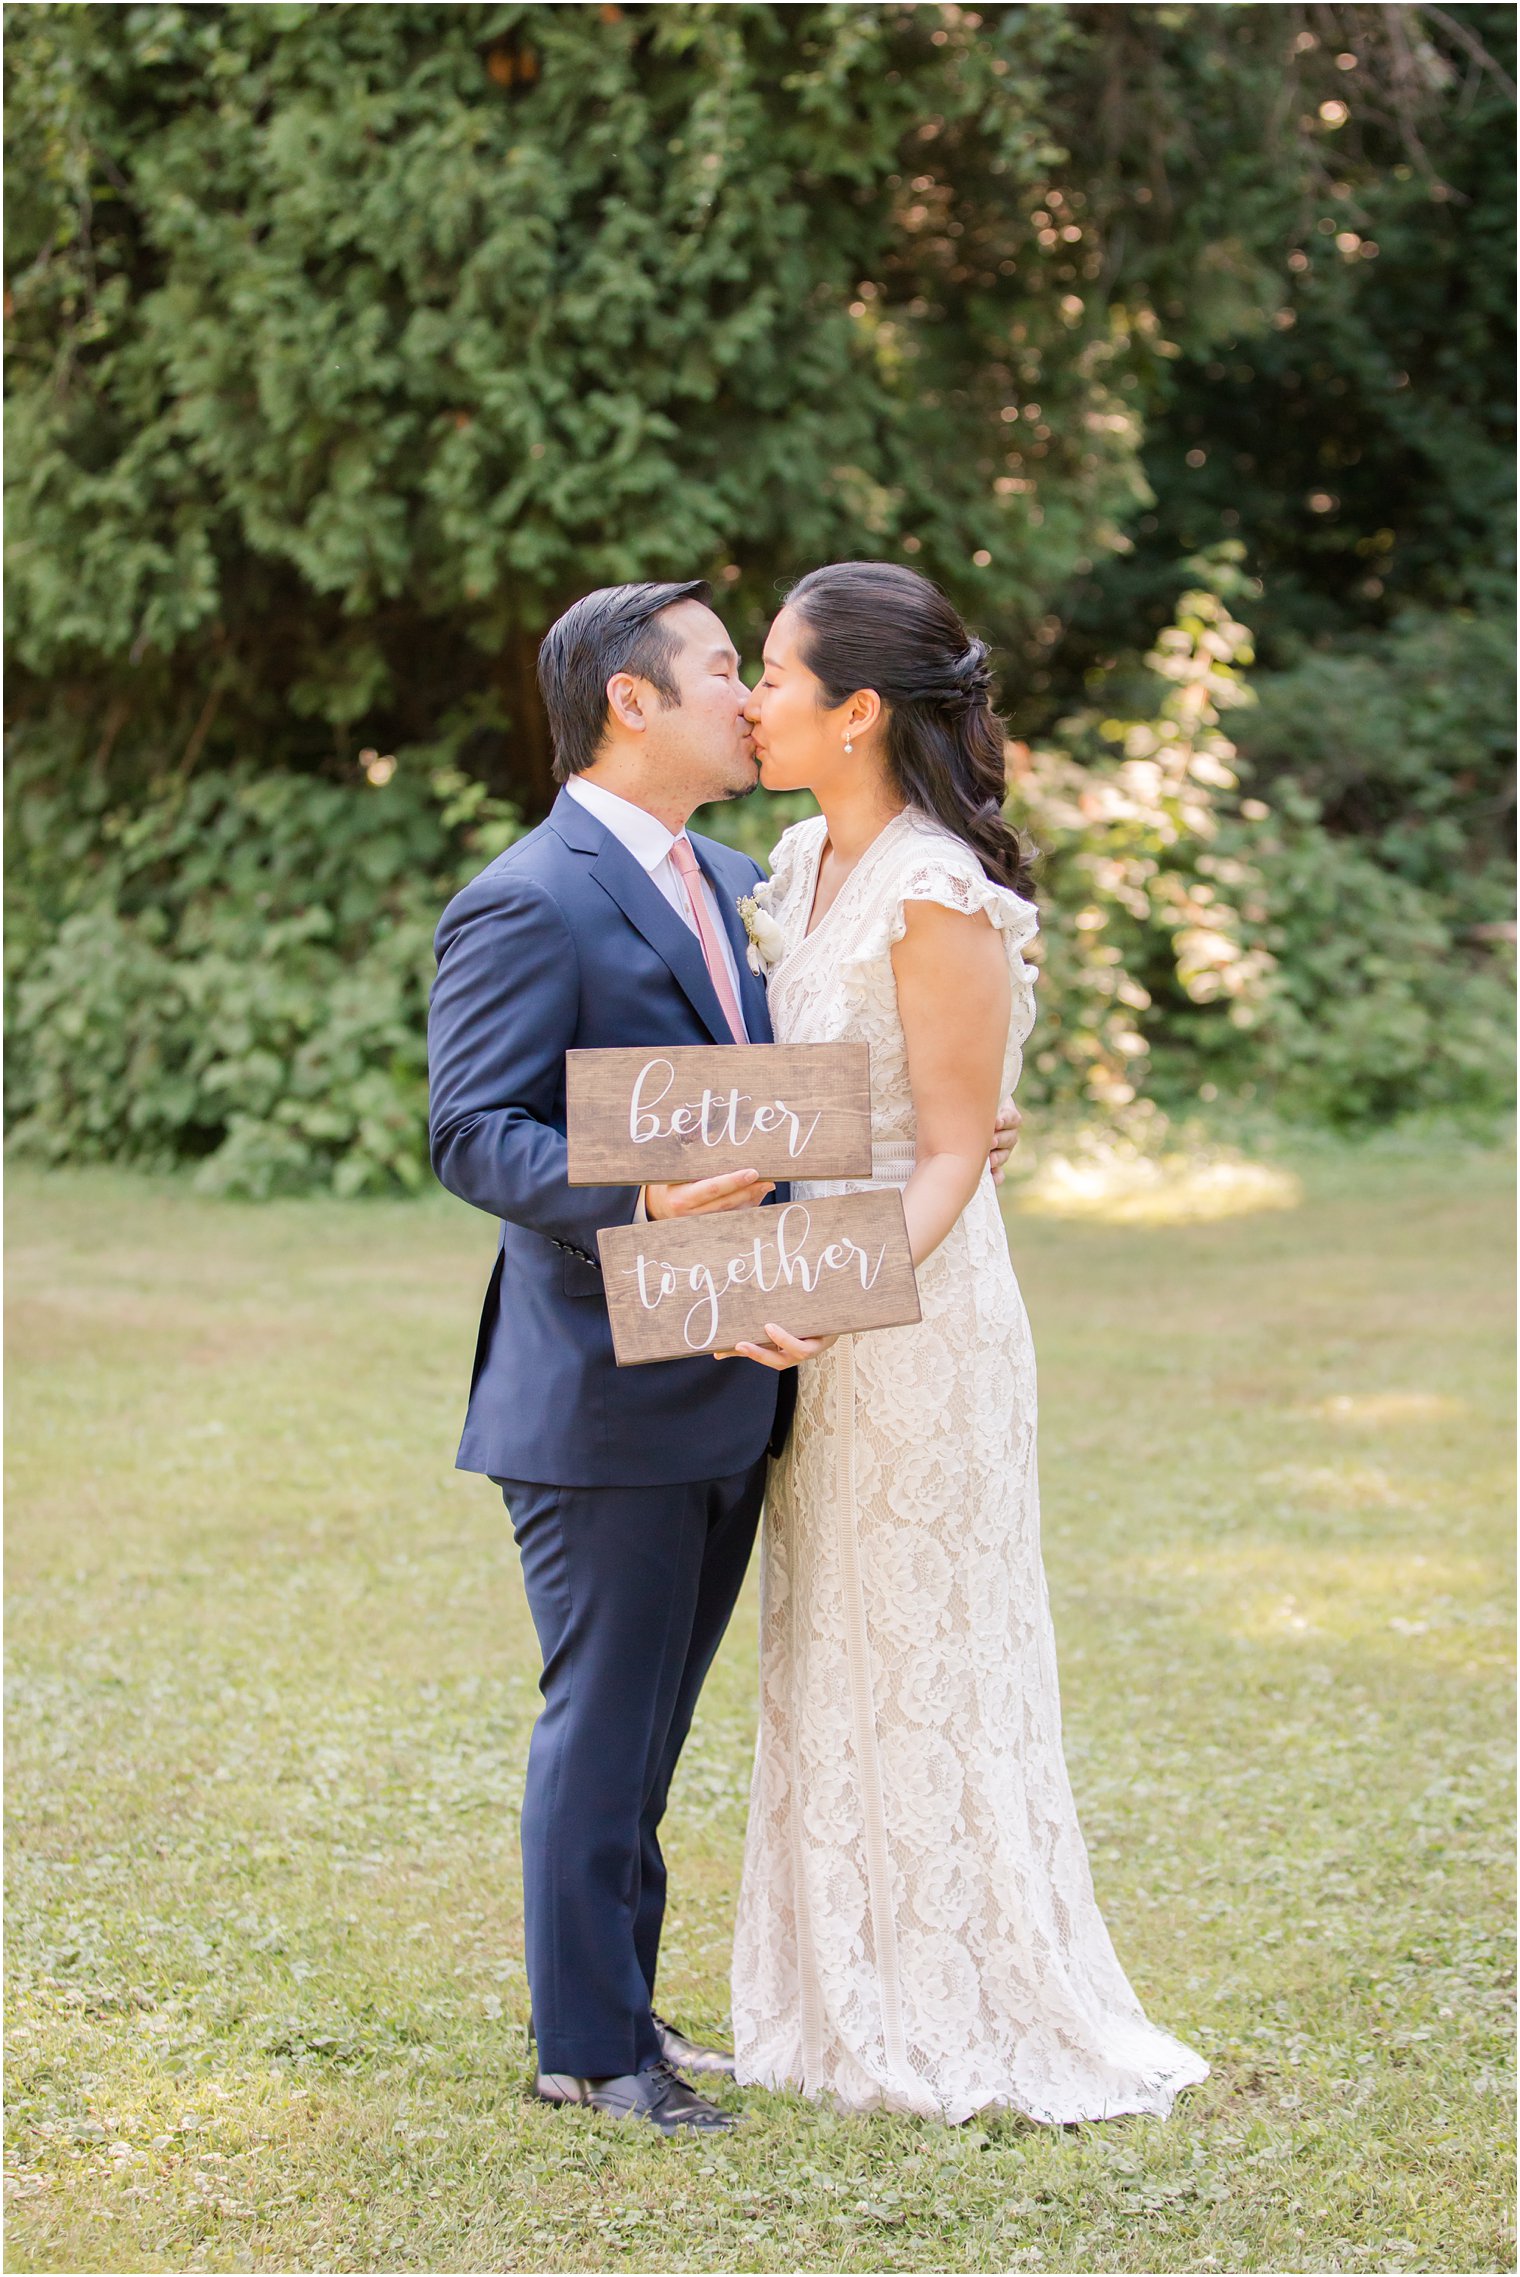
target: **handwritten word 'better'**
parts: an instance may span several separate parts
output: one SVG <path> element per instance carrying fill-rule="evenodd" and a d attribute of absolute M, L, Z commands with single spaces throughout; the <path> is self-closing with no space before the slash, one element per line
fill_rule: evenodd
<path fill-rule="evenodd" d="M 630 1098 L 629 1135 L 633 1144 L 645 1144 L 662 1136 L 697 1137 L 703 1145 L 745 1144 L 755 1135 L 786 1131 L 788 1156 L 795 1158 L 807 1146 L 822 1119 L 821 1109 L 804 1128 L 801 1117 L 781 1100 L 757 1107 L 750 1096 L 734 1088 L 724 1095 L 705 1088 L 698 1099 L 672 1108 L 664 1120 L 656 1111 L 675 1081 L 675 1069 L 669 1060 L 653 1059 L 641 1069 Z M 740 1110 L 752 1109 L 746 1122 Z M 664 1075 L 658 1091 L 650 1088 Z"/>

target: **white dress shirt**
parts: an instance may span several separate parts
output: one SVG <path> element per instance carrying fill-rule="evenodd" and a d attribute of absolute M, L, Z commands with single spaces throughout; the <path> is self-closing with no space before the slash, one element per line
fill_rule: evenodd
<path fill-rule="evenodd" d="M 702 946 L 697 924 L 683 881 L 669 855 L 677 835 L 644 808 L 577 774 L 564 785 L 568 795 L 600 821 L 634 858 Z M 699 879 L 742 1021 L 743 1001 L 738 970 L 722 912 L 704 872 Z"/>

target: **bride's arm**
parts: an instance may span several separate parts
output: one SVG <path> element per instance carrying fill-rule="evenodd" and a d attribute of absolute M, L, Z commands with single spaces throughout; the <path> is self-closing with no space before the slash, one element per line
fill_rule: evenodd
<path fill-rule="evenodd" d="M 925 901 L 904 904 L 905 934 L 891 951 L 917 1128 L 917 1163 L 903 1195 L 912 1259 L 918 1266 L 940 1245 L 969 1202 L 986 1167 L 998 1111 L 1003 1061 L 1011 1010 L 1011 986 L 1002 936 L 984 915 L 968 915 Z"/>
<path fill-rule="evenodd" d="M 905 934 L 891 952 L 917 1127 L 917 1163 L 903 1195 L 911 1253 L 916 1267 L 940 1245 L 969 1202 L 986 1167 L 998 1113 L 1004 1052 L 1011 1013 L 1011 986 L 1002 938 L 989 920 L 925 902 L 905 903 Z M 741 1356 L 779 1371 L 825 1352 L 836 1338 L 798 1338 L 769 1323 L 770 1345 L 744 1343 L 716 1358 Z"/>

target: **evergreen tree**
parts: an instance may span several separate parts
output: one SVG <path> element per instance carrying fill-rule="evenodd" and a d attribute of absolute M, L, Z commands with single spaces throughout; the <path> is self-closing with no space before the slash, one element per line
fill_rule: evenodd
<path fill-rule="evenodd" d="M 1099 221 L 1118 292 L 1155 305 L 1178 352 L 1152 366 L 1142 400 L 1150 509 L 1130 525 L 1134 552 L 1109 556 L 1068 590 L 1040 717 L 1070 699 L 1095 661 L 1141 644 L 1170 614 L 1179 558 L 1236 538 L 1264 590 L 1255 612 L 1260 659 L 1268 668 L 1291 662 L 1304 645 L 1379 630 L 1411 607 L 1510 610 L 1514 578 L 1514 9 L 1484 7 L 1284 7 L 1222 12 L 1185 8 L 1115 8 L 1096 113 L 1104 140 Z M 1058 90 L 1057 120 L 1095 101 L 1090 59 L 1078 83 Z M 1228 32 L 1203 38 L 1202 16 L 1228 13 Z"/>
<path fill-rule="evenodd" d="M 1135 493 L 1136 430 L 1113 386 L 1128 334 L 1088 320 L 1072 280 L 1099 260 L 1082 227 L 1044 228 L 1046 73 L 1074 34 L 1061 9 L 997 10 L 995 25 L 951 7 L 741 6 L 31 7 L 16 12 L 9 41 L 13 314 L 11 651 L 26 703 L 61 697 L 97 732 L 189 765 L 204 746 L 343 760 L 358 743 L 431 737 L 442 718 L 510 732 L 495 767 L 532 807 L 548 794 L 530 667 L 542 627 L 579 590 L 627 577 L 708 571 L 761 612 L 779 576 L 840 553 L 907 553 L 989 619 L 1032 625 L 1050 589 L 1109 541 Z"/>
<path fill-rule="evenodd" d="M 1037 713 L 1115 641 L 1138 650 L 1174 600 L 1177 554 L 1237 529 L 1268 580 L 1263 638 L 1322 609 L 1375 616 L 1401 594 L 1463 598 L 1501 556 L 1505 154 L 1502 8 L 741 5 L 421 5 L 370 8 L 25 6 L 9 19 L 10 651 L 18 713 L 146 773 L 252 752 L 264 763 L 349 768 L 359 748 L 444 740 L 533 811 L 550 788 L 531 665 L 544 623 L 589 584 L 648 574 L 711 572 L 750 644 L 783 578 L 823 558 L 879 552 L 917 561 L 1001 640 Z"/>

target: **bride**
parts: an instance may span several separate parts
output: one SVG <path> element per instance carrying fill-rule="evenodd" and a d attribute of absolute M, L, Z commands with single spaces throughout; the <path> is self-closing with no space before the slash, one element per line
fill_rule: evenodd
<path fill-rule="evenodd" d="M 1003 821 L 1003 730 L 992 703 L 986 653 L 935 586 L 907 568 L 858 561 L 803 577 L 772 627 L 748 712 L 767 789 L 812 791 L 823 812 L 781 837 L 767 887 L 770 1014 L 778 1043 L 864 1041 L 872 1052 L 873 1182 L 901 1185 L 924 1317 L 912 1328 L 740 1348 L 763 1365 L 800 1367 L 797 1423 L 770 1485 L 762 1568 L 761 1718 L 736 1938 L 733 2002 L 739 2080 L 952 2121 L 1003 2107 L 1051 2124 L 1168 2110 L 1178 2090 L 1208 2075 L 1203 2059 L 1145 2019 L 1099 1915 L 1062 1752 L 1054 1643 L 1040 1553 L 1033 1348 L 986 1162 L 1000 1093 L 1013 1087 L 1034 1015 L 1033 972 L 1021 953 L 1038 927 L 1021 845 Z"/>

